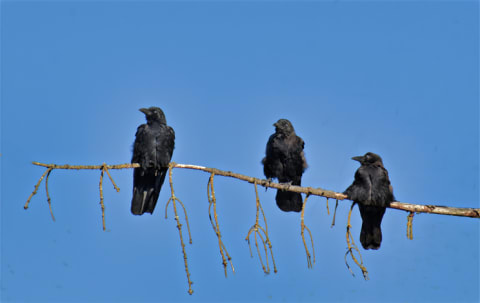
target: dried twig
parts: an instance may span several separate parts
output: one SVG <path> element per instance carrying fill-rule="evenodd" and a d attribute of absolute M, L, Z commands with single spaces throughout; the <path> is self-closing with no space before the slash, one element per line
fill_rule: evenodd
<path fill-rule="evenodd" d="M 41 183 L 46 175 L 45 181 L 47 200 L 53 221 L 55 221 L 51 204 L 51 199 L 49 194 L 48 185 L 48 179 L 50 174 L 53 169 L 74 169 L 78 170 L 83 169 L 100 169 L 101 171 L 99 186 L 100 194 L 100 201 L 102 213 L 102 220 L 103 230 L 106 231 L 105 220 L 105 208 L 103 196 L 103 176 L 105 171 L 110 179 L 116 191 L 119 192 L 120 190 L 114 181 L 110 174 L 108 169 L 118 169 L 133 168 L 140 167 L 140 165 L 135 163 L 131 164 L 107 165 L 104 163 L 101 165 L 66 165 L 46 164 L 37 162 L 33 162 L 33 164 L 38 166 L 47 167 L 47 169 L 41 177 L 35 186 L 34 191 L 30 195 L 27 200 L 24 206 L 24 209 L 28 209 L 31 198 L 36 194 Z"/>
<path fill-rule="evenodd" d="M 121 191 L 120 190 L 119 186 L 118 188 L 114 181 L 108 169 L 108 167 L 104 162 L 102 166 L 102 168 L 107 174 L 112 184 L 117 192 Z"/>
<path fill-rule="evenodd" d="M 254 224 L 249 230 L 245 239 L 249 246 L 250 256 L 253 257 L 251 250 L 250 240 L 250 236 L 252 232 L 254 232 L 254 236 L 256 248 L 260 263 L 265 274 L 270 274 L 270 268 L 268 258 L 268 250 L 269 249 L 274 269 L 274 273 L 277 273 L 277 270 L 274 258 L 271 241 L 270 241 L 268 233 L 268 226 L 264 212 L 259 199 L 258 192 L 257 184 L 254 183 L 255 192 L 256 196 L 256 219 Z M 266 266 L 264 265 L 263 260 L 261 256 L 260 249 L 258 245 L 257 235 L 261 239 L 265 253 L 265 260 Z M 265 225 L 265 229 L 259 223 L 259 214 L 261 210 L 263 218 Z M 267 245 L 269 246 L 267 250 Z"/>
<path fill-rule="evenodd" d="M 407 217 L 407 238 L 411 240 L 413 240 L 413 221 L 414 213 L 412 212 L 410 212 Z"/>
<path fill-rule="evenodd" d="M 102 222 L 104 232 L 106 230 L 105 219 L 105 209 L 103 195 L 103 180 L 104 170 L 102 167 L 101 171 L 99 185 L 100 198 L 100 202 L 102 214 Z"/>
<path fill-rule="evenodd" d="M 327 196 L 326 201 L 327 214 L 330 215 L 329 206 L 329 199 Z"/>
<path fill-rule="evenodd" d="M 41 182 L 47 174 L 48 173 L 53 169 L 51 168 L 47 168 L 40 178 L 36 185 L 35 184 L 34 190 L 30 195 L 27 200 L 24 206 L 25 211 L 27 209 L 28 209 L 29 204 L 32 197 L 36 194 L 41 183 Z"/>
<path fill-rule="evenodd" d="M 207 186 L 207 193 L 209 204 L 209 217 L 213 228 L 218 239 L 220 253 L 222 257 L 222 263 L 224 267 L 225 277 L 227 277 L 227 259 L 231 266 L 233 274 L 235 270 L 229 254 L 222 240 L 219 223 L 218 222 L 218 218 L 216 210 L 216 200 L 213 181 L 214 177 L 214 173 L 212 173 L 209 179 Z M 214 219 L 215 223 L 213 222 L 211 214 L 211 207 L 213 204 Z M 226 255 L 228 257 L 225 257 L 225 253 Z"/>
<path fill-rule="evenodd" d="M 302 206 L 301 217 L 301 234 L 306 253 L 307 258 L 307 262 L 308 268 L 312 268 L 315 263 L 315 252 L 314 247 L 313 238 L 309 229 L 304 223 L 304 215 L 306 203 L 309 196 L 308 194 L 307 194 L 304 201 Z M 313 262 L 312 264 L 311 256 L 309 251 L 305 240 L 304 232 L 305 228 L 307 230 L 311 240 L 312 251 L 313 257 Z"/>
<path fill-rule="evenodd" d="M 47 171 L 47 173 L 45 181 L 45 186 L 46 190 L 47 200 L 49 207 L 50 213 L 53 221 L 55 221 L 55 217 L 54 217 L 52 208 L 51 203 L 51 199 L 49 193 L 48 186 L 48 182 L 50 174 L 52 170 L 50 167 Z"/>
<path fill-rule="evenodd" d="M 332 229 L 335 224 L 336 214 L 336 213 L 338 205 L 338 198 L 336 201 L 334 212 L 332 222 L 331 227 Z"/>
<path fill-rule="evenodd" d="M 105 166 L 109 169 L 121 169 L 136 168 L 140 167 L 140 164 L 134 163 L 129 163 L 113 165 L 107 165 L 103 164 L 99 165 L 71 165 L 67 164 L 63 165 L 51 164 L 47 164 L 34 161 L 34 162 L 31 163 L 34 165 L 55 169 L 66 169 L 83 170 L 87 169 L 88 170 L 96 170 L 101 169 Z"/>
<path fill-rule="evenodd" d="M 348 264 L 347 260 L 347 256 L 349 253 L 351 257 L 355 263 L 359 266 L 362 271 L 365 280 L 368 280 L 368 272 L 366 268 L 363 264 L 363 260 L 362 259 L 361 254 L 353 239 L 353 237 L 351 233 L 351 215 L 355 202 L 353 202 L 350 209 L 348 216 L 347 227 L 346 237 L 348 248 L 347 247 L 347 252 L 345 254 L 345 263 L 347 267 L 353 276 L 355 276 L 353 272 Z M 352 250 L 352 248 L 356 250 L 359 256 L 360 260 L 360 262 L 357 260 Z"/>
<path fill-rule="evenodd" d="M 179 235 L 181 243 L 182 251 L 184 259 L 185 270 L 187 278 L 188 285 L 189 287 L 188 292 L 191 296 L 193 293 L 191 286 L 194 283 L 190 279 L 190 275 L 188 267 L 187 256 L 183 239 L 182 232 L 182 228 L 181 230 L 182 225 L 180 222 L 177 212 L 176 203 L 177 201 L 181 203 L 184 208 L 183 204 L 176 196 L 173 187 L 172 175 L 172 171 L 175 164 L 173 161 L 169 166 L 169 181 L 171 192 L 171 198 L 168 200 L 167 205 L 171 200 L 174 209 L 175 219 L 177 223 L 177 228 L 179 232 Z M 185 209 L 184 207 L 186 221 L 188 226 L 188 218 L 187 218 Z M 188 227 L 189 235 L 190 235 L 190 230 Z M 191 235 L 190 237 L 190 244 L 191 242 Z"/>

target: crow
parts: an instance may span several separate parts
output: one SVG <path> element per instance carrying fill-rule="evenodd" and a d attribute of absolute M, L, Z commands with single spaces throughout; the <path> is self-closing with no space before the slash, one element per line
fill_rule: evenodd
<path fill-rule="evenodd" d="M 264 166 L 264 174 L 268 179 L 277 178 L 280 183 L 286 183 L 301 186 L 301 178 L 303 173 L 307 167 L 307 165 L 303 150 L 304 148 L 304 142 L 301 138 L 297 136 L 290 121 L 286 119 L 280 119 L 272 126 L 275 126 L 275 133 L 271 135 L 266 146 L 266 155 L 261 162 Z M 283 211 L 287 212 L 290 211 L 300 212 L 302 208 L 303 203 L 301 194 L 289 191 L 277 190 L 276 199 L 277 206 Z"/>
<path fill-rule="evenodd" d="M 382 239 L 381 226 L 381 222 L 386 209 L 394 199 L 393 189 L 390 183 L 388 172 L 384 167 L 381 157 L 373 153 L 369 152 L 362 156 L 353 157 L 352 159 L 360 162 L 361 165 L 356 172 L 354 182 L 344 192 L 349 198 L 359 205 L 359 208 L 362 219 L 362 226 L 360 236 L 360 241 L 364 249 L 379 249 Z"/>
<path fill-rule="evenodd" d="M 162 110 L 156 107 L 138 109 L 146 116 L 147 123 L 139 126 L 137 130 L 133 150 L 132 163 L 138 163 L 141 167 L 134 169 L 133 182 L 133 194 L 131 208 L 132 215 L 141 215 L 147 212 L 153 214 L 154 209 L 157 202 L 162 185 L 164 181 L 173 152 L 174 146 L 175 134 L 173 128 L 167 126 L 165 116 Z"/>

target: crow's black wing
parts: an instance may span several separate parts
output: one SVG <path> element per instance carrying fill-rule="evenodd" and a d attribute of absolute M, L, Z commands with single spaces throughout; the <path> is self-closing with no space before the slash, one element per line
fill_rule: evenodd
<path fill-rule="evenodd" d="M 393 188 L 391 186 L 387 171 L 384 167 L 380 166 L 372 166 L 369 173 L 372 184 L 372 190 L 371 205 L 385 207 L 389 206 L 390 202 L 394 200 L 393 192 Z"/>
<path fill-rule="evenodd" d="M 271 135 L 267 143 L 266 150 L 266 157 L 262 161 L 264 168 L 264 173 L 267 178 L 277 178 L 279 179 L 283 178 L 284 172 L 285 160 L 287 152 L 287 148 L 284 142 L 283 137 L 275 133 L 276 134 Z"/>
<path fill-rule="evenodd" d="M 153 213 L 162 186 L 168 170 L 168 165 L 171 159 L 173 153 L 175 136 L 173 129 L 165 125 L 159 125 L 152 127 L 147 125 L 143 125 L 138 128 L 134 145 L 134 154 L 132 158 L 132 162 L 136 162 L 143 166 L 140 168 L 135 168 L 134 173 L 134 182 L 132 203 L 131 210 L 132 214 L 140 215 L 146 212 Z"/>
<path fill-rule="evenodd" d="M 369 176 L 367 171 L 363 165 L 356 171 L 353 183 L 346 189 L 344 193 L 348 196 L 350 200 L 357 202 L 365 202 L 369 200 L 372 188 L 372 184 Z"/>

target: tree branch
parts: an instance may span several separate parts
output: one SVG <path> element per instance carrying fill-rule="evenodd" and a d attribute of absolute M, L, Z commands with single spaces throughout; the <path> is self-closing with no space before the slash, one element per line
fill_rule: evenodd
<path fill-rule="evenodd" d="M 236 173 L 229 171 L 225 171 L 214 168 L 210 168 L 202 166 L 186 164 L 180 164 L 172 162 L 172 167 L 179 168 L 199 170 L 245 181 L 266 187 L 286 190 L 290 191 L 340 200 L 348 200 L 347 196 L 341 193 L 320 188 L 304 187 L 278 183 L 270 182 L 268 180 L 256 178 Z M 414 204 L 398 202 L 391 202 L 390 208 L 411 212 L 420 213 L 427 213 L 476 218 L 480 218 L 480 208 L 459 208 L 443 206 Z M 66 165 L 46 164 L 37 162 L 33 162 L 34 165 L 55 169 L 101 169 L 105 167 L 108 169 L 123 169 L 140 167 L 138 163 L 114 165 Z"/>
<path fill-rule="evenodd" d="M 310 231 L 304 223 L 304 215 L 306 202 L 310 195 L 325 197 L 327 201 L 327 212 L 329 212 L 328 198 L 336 199 L 335 211 L 333 216 L 332 227 L 335 223 L 335 215 L 339 200 L 347 200 L 348 198 L 345 194 L 319 188 L 304 187 L 282 184 L 227 171 L 195 165 L 185 164 L 178 164 L 172 161 L 169 165 L 169 180 L 171 191 L 171 197 L 165 205 L 165 218 L 167 214 L 167 206 L 172 202 L 179 233 L 188 285 L 188 294 L 193 293 L 186 253 L 180 222 L 177 212 L 176 204 L 178 200 L 184 211 L 191 245 L 192 242 L 186 209 L 182 202 L 175 196 L 172 179 L 173 168 L 179 168 L 199 170 L 207 172 L 211 174 L 207 188 L 207 192 L 209 203 L 209 214 L 212 225 L 217 236 L 225 272 L 227 276 L 227 258 L 230 263 L 234 273 L 234 268 L 221 236 L 216 210 L 216 200 L 213 185 L 214 174 L 239 179 L 253 184 L 255 188 L 257 209 L 255 223 L 250 229 L 246 238 L 248 242 L 251 256 L 250 235 L 253 231 L 258 255 L 263 270 L 267 275 L 270 271 L 268 256 L 268 249 L 270 249 L 275 274 L 277 271 L 268 232 L 268 228 L 265 216 L 259 200 L 257 185 L 306 194 L 301 213 L 301 234 L 307 257 L 307 264 L 310 269 L 315 262 L 315 253 L 313 239 Z M 34 165 L 45 167 L 46 171 L 42 175 L 35 186 L 33 191 L 28 198 L 24 208 L 28 208 L 31 199 L 37 192 L 40 184 L 45 177 L 46 193 L 52 219 L 54 219 L 48 187 L 48 179 L 52 169 L 79 169 L 101 170 L 99 186 L 103 229 L 105 231 L 105 208 L 103 198 L 103 178 L 106 171 L 117 193 L 119 190 L 109 172 L 109 169 L 124 169 L 141 167 L 136 163 L 130 163 L 115 165 L 108 165 L 104 163 L 100 165 L 62 165 L 33 162 Z M 458 208 L 442 206 L 413 204 L 398 202 L 392 202 L 390 208 L 402 210 L 409 212 L 407 219 L 407 237 L 413 240 L 412 224 L 414 213 L 432 213 L 476 218 L 480 218 L 480 208 Z M 348 247 L 345 257 L 345 263 L 353 276 L 353 272 L 346 259 L 349 254 L 353 260 L 361 269 L 365 279 L 368 279 L 368 273 L 366 268 L 363 264 L 361 254 L 352 237 L 350 220 L 353 207 L 355 203 L 350 206 L 348 218 L 346 238 Z M 305 228 L 311 239 L 313 262 L 306 242 L 304 232 Z M 264 247 L 266 267 L 263 261 L 258 242 L 259 237 Z M 259 223 L 259 214 L 261 210 L 265 224 L 265 230 Z M 212 219 L 211 210 L 213 204 L 215 224 Z M 354 255 L 355 250 L 358 254 L 360 261 Z"/>

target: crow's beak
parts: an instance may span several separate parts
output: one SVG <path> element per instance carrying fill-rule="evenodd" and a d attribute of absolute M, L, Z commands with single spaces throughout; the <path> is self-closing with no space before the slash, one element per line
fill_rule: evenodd
<path fill-rule="evenodd" d="M 278 124 L 276 123 L 273 124 L 274 127 L 278 127 Z"/>
<path fill-rule="evenodd" d="M 359 162 L 362 162 L 364 158 L 363 156 L 354 156 L 356 157 L 352 157 L 351 159 Z"/>
<path fill-rule="evenodd" d="M 148 115 L 149 114 L 149 110 L 146 108 L 140 108 L 139 111 L 140 111 L 146 115 Z"/>

